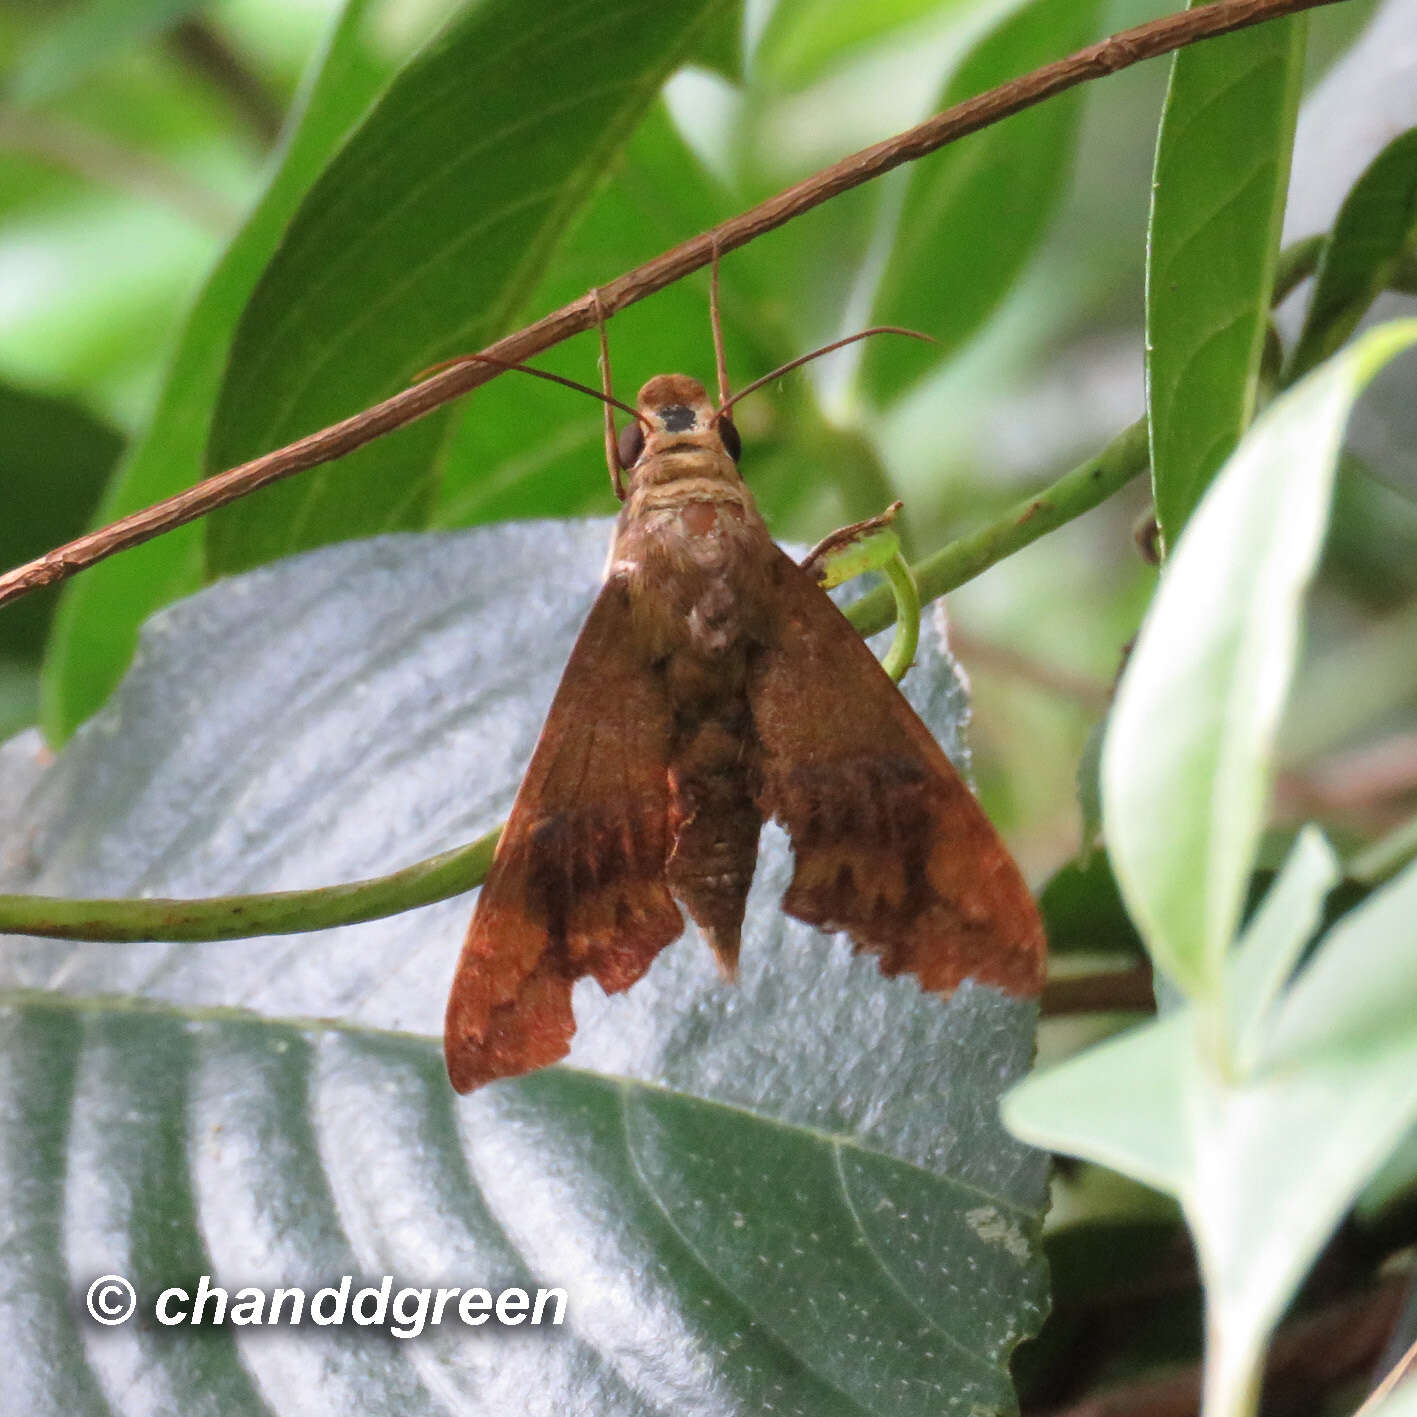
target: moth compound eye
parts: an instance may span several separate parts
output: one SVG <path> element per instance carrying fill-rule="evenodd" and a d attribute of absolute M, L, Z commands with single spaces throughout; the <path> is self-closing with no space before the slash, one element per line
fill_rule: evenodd
<path fill-rule="evenodd" d="M 629 469 L 639 460 L 644 448 L 644 430 L 638 422 L 631 422 L 621 429 L 618 436 L 617 451 L 622 469 Z"/>
<path fill-rule="evenodd" d="M 742 448 L 741 437 L 730 416 L 724 415 L 717 420 L 720 437 L 726 450 L 735 463 L 740 462 Z"/>

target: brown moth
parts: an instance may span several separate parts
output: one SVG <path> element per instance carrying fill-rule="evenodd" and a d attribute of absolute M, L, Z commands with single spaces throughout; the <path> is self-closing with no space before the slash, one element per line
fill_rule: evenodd
<path fill-rule="evenodd" d="M 790 835 L 796 867 L 782 909 L 824 931 L 844 931 L 890 975 L 911 972 L 927 990 L 949 991 L 968 976 L 1016 995 L 1036 995 L 1043 983 L 1044 939 L 1039 916 L 1015 863 L 960 776 L 857 633 L 810 574 L 774 544 L 739 470 L 740 439 L 730 417 L 720 354 L 720 403 L 715 407 L 699 381 L 677 373 L 646 382 L 610 466 L 630 475 L 603 585 L 571 654 L 482 891 L 460 957 L 446 1014 L 445 1053 L 451 1083 L 460 1091 L 548 1064 L 566 1055 L 574 1029 L 572 984 L 589 973 L 608 993 L 627 989 L 683 930 L 682 904 L 731 979 L 763 820 L 774 817 Z"/>

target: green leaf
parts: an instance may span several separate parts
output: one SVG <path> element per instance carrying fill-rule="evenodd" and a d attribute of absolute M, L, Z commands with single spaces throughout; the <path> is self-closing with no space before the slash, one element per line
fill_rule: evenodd
<path fill-rule="evenodd" d="M 100 525 L 159 500 L 199 480 L 214 405 L 237 320 L 300 197 L 376 89 L 382 77 L 363 48 L 362 29 L 370 0 L 348 0 L 312 69 L 287 148 L 264 196 L 207 282 L 182 332 L 154 413 L 112 482 L 93 522 Z M 201 578 L 201 529 L 190 525 L 92 568 L 65 587 L 47 653 L 43 676 L 42 725 L 51 743 L 60 744 L 108 698 L 131 659 L 140 624 L 154 609 L 197 587 Z"/>
<path fill-rule="evenodd" d="M 1200 1071 L 1195 1091 L 1198 1168 L 1186 1213 L 1198 1238 L 1216 1347 L 1206 1382 L 1216 1391 L 1240 1390 L 1249 1382 L 1269 1334 L 1320 1248 L 1367 1180 L 1389 1156 L 1417 1117 L 1417 969 L 1413 966 L 1410 923 L 1417 905 L 1417 869 L 1410 869 L 1339 921 L 1277 1009 L 1253 1073 L 1239 1086 L 1225 1086 Z"/>
<path fill-rule="evenodd" d="M 1064 865 L 1049 879 L 1038 897 L 1051 955 L 1112 953 L 1125 955 L 1139 961 L 1146 959 L 1144 948 L 1124 907 L 1105 851 L 1097 849 Z"/>
<path fill-rule="evenodd" d="M 436 1040 L 448 977 L 470 907 L 465 899 L 337 932 L 190 949 L 12 940 L 0 957 L 0 1180 L 17 1209 L 16 1240 L 0 1256 L 11 1383 L 71 1412 L 129 1411 L 139 1399 L 158 1409 L 196 1392 L 224 1415 L 342 1410 L 467 1411 L 662 1413 L 691 1394 L 714 1414 L 1009 1413 L 1008 1353 L 1041 1319 L 1044 1159 L 1007 1139 L 997 1121 L 997 1093 L 1028 1067 L 1034 1007 L 968 984 L 945 1001 L 783 916 L 777 905 L 791 870 L 784 838 L 766 840 L 747 922 L 741 983 L 727 986 L 692 933 L 622 996 L 579 988 L 573 1064 L 456 1099 L 447 1088 Z M 503 815 L 604 557 L 606 524 L 515 524 L 445 535 L 384 537 L 320 550 L 224 581 L 156 618 L 120 694 L 39 778 L 20 741 L 0 752 L 0 804 L 18 803 L 0 842 L 0 865 L 26 890 L 175 892 L 346 879 L 473 836 Z M 404 1344 L 351 1330 L 161 1332 L 142 1326 L 98 1334 L 75 1315 L 89 1278 L 126 1273 L 144 1296 L 209 1272 L 219 1284 L 326 1284 L 347 1272 L 411 1284 L 560 1285 L 569 1293 L 566 1327 L 530 1335 L 445 1328 Z M 926 634 L 910 687 L 919 708 L 955 755 L 964 702 L 935 633 Z"/>
<path fill-rule="evenodd" d="M 995 7 L 986 0 L 879 0 L 869 5 L 843 5 L 837 0 L 784 0 L 774 5 L 755 52 L 754 63 L 785 87 L 797 87 L 810 83 L 834 65 L 858 57 L 863 47 L 878 43 L 919 22 L 938 19 L 942 13 L 956 12 L 962 25 Z"/>
<path fill-rule="evenodd" d="M 1189 1008 L 1177 1010 L 1104 1041 L 1062 1064 L 1032 1076 L 1006 1094 L 1001 1107 L 1006 1125 L 1015 1135 L 1040 1148 L 1089 1159 L 1171 1195 L 1182 1198 L 1194 1165 L 1186 1116 L 1186 1064 L 1193 1044 L 1194 1014 Z"/>
<path fill-rule="evenodd" d="M 1207 1413 L 1249 1413 L 1267 1338 L 1334 1225 L 1417 1119 L 1417 982 L 1409 925 L 1417 905 L 1417 866 L 1413 867 L 1344 916 L 1322 941 L 1312 962 L 1267 1015 L 1268 989 L 1248 1000 L 1256 1044 L 1252 1068 L 1227 1080 L 1210 1067 L 1194 1006 L 1130 1032 L 1020 1086 L 1004 1100 L 1005 1122 L 1023 1139 L 1106 1164 L 1179 1197 L 1196 1240 L 1206 1289 L 1208 1314 Z M 1236 992 L 1272 977 L 1274 935 L 1261 926 L 1235 960 L 1232 984 Z M 1305 924 L 1285 907 L 1292 928 Z"/>
<path fill-rule="evenodd" d="M 719 9 L 707 24 L 693 57 L 695 63 L 719 75 L 732 84 L 740 84 L 744 75 L 744 11 L 742 3 L 735 3 Z"/>
<path fill-rule="evenodd" d="M 134 47 L 203 7 L 205 0 L 84 0 L 66 7 L 25 54 L 8 87 L 8 97 L 14 102 L 27 105 L 45 101 L 83 81 L 93 70 L 114 60 L 125 49 Z"/>
<path fill-rule="evenodd" d="M 1250 1067 L 1259 1047 L 1269 1010 L 1289 980 L 1302 953 L 1323 920 L 1325 899 L 1341 877 L 1338 859 L 1320 831 L 1311 825 L 1300 833 L 1283 868 L 1271 886 L 1239 942 L 1229 1018 L 1232 1051 L 1242 1072 Z"/>
<path fill-rule="evenodd" d="M 1165 542 L 1171 548 L 1211 480 L 1252 419 L 1286 191 L 1304 52 L 1305 17 L 1300 14 L 1184 49 L 1175 56 L 1156 156 L 1147 266 L 1147 383 L 1154 499 Z"/>
<path fill-rule="evenodd" d="M 1379 327 L 1271 405 L 1230 459 L 1171 555 L 1120 686 L 1104 745 L 1102 779 L 1106 840 L 1122 894 L 1156 964 L 1192 997 L 1216 997 L 1223 961 L 1238 924 L 1264 821 L 1275 736 L 1296 658 L 1303 595 L 1318 559 L 1343 427 L 1359 392 L 1382 365 L 1417 338 L 1417 321 Z"/>
<path fill-rule="evenodd" d="M 514 374 L 475 394 L 449 443 L 435 523 L 447 527 L 507 518 L 584 513 L 613 506 L 604 462 L 601 411 L 592 401 Z M 608 276 L 632 268 L 723 218 L 728 200 L 677 131 L 663 101 L 653 105 L 617 159 L 613 180 L 600 190 L 565 237 L 554 262 L 515 318 L 528 319 L 575 299 Z M 616 393 L 631 403 L 640 383 L 657 373 L 681 369 L 713 381 L 707 276 L 679 282 L 618 314 L 606 326 Z M 791 356 L 768 344 L 746 313 L 758 305 L 743 288 L 748 251 L 727 256 L 721 274 L 724 331 L 729 364 L 742 383 Z M 536 365 L 598 386 L 598 341 L 591 333 L 539 355 Z"/>
<path fill-rule="evenodd" d="M 1287 378 L 1299 377 L 1331 354 L 1348 339 L 1375 298 L 1387 287 L 1400 261 L 1417 239 L 1417 131 L 1414 127 L 1393 140 L 1370 164 L 1346 197 L 1322 255 L 1304 325 L 1290 362 Z"/>
<path fill-rule="evenodd" d="M 15 566 L 81 533 L 123 445 L 119 434 L 74 403 L 0 384 L 0 566 Z M 37 661 L 57 596 L 52 590 L 29 595 L 0 613 L 0 655 Z"/>
<path fill-rule="evenodd" d="M 961 347 L 991 317 L 1046 233 L 1068 184 L 1082 96 L 1077 92 L 1019 113 L 914 165 L 894 243 L 875 298 L 870 322 L 906 325 L 929 333 L 939 344 L 880 339 L 870 343 L 863 352 L 862 379 L 877 399 L 889 400 Z M 1096 35 L 1101 7 L 1095 0 L 1030 0 L 981 41 L 952 78 L 936 107 L 943 109 L 1080 47 Z"/>
<path fill-rule="evenodd" d="M 483 346 L 510 328 L 556 244 L 673 70 L 729 0 L 701 0 L 678 6 L 550 0 L 530 16 L 521 0 L 490 0 L 474 7 L 403 71 L 313 188 L 248 305 L 235 340 L 207 454 L 211 467 L 233 466 L 343 418 L 399 390 L 432 362 Z M 382 530 L 425 525 L 434 502 L 449 414 L 444 409 L 345 458 L 227 507 L 208 522 L 209 570 L 220 575 L 259 564 L 292 550 Z M 594 54 L 615 56 L 604 72 L 587 65 Z"/>

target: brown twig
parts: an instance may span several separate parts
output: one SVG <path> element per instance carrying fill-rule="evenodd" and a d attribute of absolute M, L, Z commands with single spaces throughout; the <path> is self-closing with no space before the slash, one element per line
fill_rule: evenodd
<path fill-rule="evenodd" d="M 1126 969 L 1098 972 L 1048 980 L 1040 1000 L 1040 1014 L 1045 1017 L 1105 1012 L 1138 1012 L 1150 1014 L 1156 1011 L 1152 968 L 1148 964 Z"/>
<path fill-rule="evenodd" d="M 977 668 L 1020 681 L 1049 694 L 1072 701 L 1092 714 L 1104 713 L 1112 700 L 1111 686 L 1083 674 L 1036 658 L 1007 646 L 974 636 L 955 625 L 950 626 L 950 648 L 968 668 Z"/>
<path fill-rule="evenodd" d="M 113 141 L 100 134 L 56 116 L 6 106 L 0 109 L 0 149 L 24 154 L 50 166 L 65 169 L 91 181 L 171 207 L 200 227 L 225 238 L 238 222 L 238 210 L 219 195 L 156 158 Z"/>
<path fill-rule="evenodd" d="M 1417 1342 L 1413 1342 L 1405 1351 L 1354 1415 L 1354 1417 L 1366 1417 L 1378 1408 L 1395 1387 L 1407 1380 L 1417 1366 Z"/>
<path fill-rule="evenodd" d="M 251 70 L 224 36 L 208 21 L 199 15 L 182 20 L 169 31 L 168 44 L 180 60 L 222 94 L 264 147 L 273 145 L 280 133 L 284 117 L 282 106 L 270 88 Z"/>
<path fill-rule="evenodd" d="M 709 264 L 715 254 L 734 250 L 837 195 L 1066 90 L 1193 43 L 1340 0 L 1218 0 L 1214 3 L 1138 25 L 946 110 L 918 126 L 846 158 L 713 229 L 679 245 L 596 290 L 600 308 L 609 316 Z M 500 371 L 471 360 L 447 370 L 360 413 L 266 455 L 216 475 L 160 503 L 130 515 L 0 576 L 0 605 L 219 508 L 273 482 L 344 455 L 489 381 Z M 517 363 L 596 324 L 596 301 L 589 294 L 488 347 L 484 352 L 504 363 Z"/>

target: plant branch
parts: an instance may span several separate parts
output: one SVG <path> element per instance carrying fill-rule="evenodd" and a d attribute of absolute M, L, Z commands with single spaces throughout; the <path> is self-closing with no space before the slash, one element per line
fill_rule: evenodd
<path fill-rule="evenodd" d="M 1150 964 L 1130 968 L 1051 979 L 1045 985 L 1040 1001 L 1040 1016 L 1050 1017 L 1107 1012 L 1135 1012 L 1153 1015 L 1156 1011 L 1153 974 Z"/>
<path fill-rule="evenodd" d="M 169 206 L 200 227 L 223 238 L 237 225 L 238 211 L 219 194 L 188 178 L 184 173 L 144 153 L 127 148 L 99 134 L 57 117 L 7 106 L 0 108 L 0 149 L 20 153 L 51 166 L 68 170 L 84 179 Z"/>
<path fill-rule="evenodd" d="M 279 137 L 284 117 L 282 106 L 273 91 L 244 61 L 241 55 L 209 21 L 198 15 L 179 22 L 168 34 L 169 47 L 185 65 L 223 95 L 263 147 L 271 147 Z"/>
<path fill-rule="evenodd" d="M 484 880 L 501 830 L 500 826 L 469 844 L 440 854 L 382 877 L 317 889 L 197 899 L 122 898 L 106 899 L 71 899 L 30 895 L 0 895 L 0 932 L 68 939 L 123 943 L 152 941 L 188 943 L 305 932 L 386 917 L 470 891 Z"/>
<path fill-rule="evenodd" d="M 1099 455 L 1070 470 L 1049 487 L 1015 505 L 1000 518 L 974 533 L 950 543 L 913 566 L 923 602 L 942 596 L 1038 538 L 1096 506 L 1145 469 L 1148 464 L 1147 422 L 1143 417 L 1118 434 Z M 846 615 L 863 635 L 872 635 L 891 623 L 893 600 L 887 588 L 879 587 L 850 607 Z"/>
<path fill-rule="evenodd" d="M 1271 293 L 1271 306 L 1278 307 L 1305 280 L 1315 273 L 1329 236 L 1325 233 L 1313 235 L 1295 242 L 1281 251 L 1278 257 Z"/>
<path fill-rule="evenodd" d="M 0 896 L 0 932 L 116 942 L 147 940 L 189 942 L 311 930 L 383 917 L 471 890 L 485 879 L 497 833 L 492 833 L 465 847 L 432 858 L 385 877 L 315 890 L 184 900 L 134 899 L 69 899 L 18 894 Z M 991 526 L 941 549 L 914 569 L 917 581 L 933 566 L 935 580 L 955 578 L 929 592 L 934 597 L 989 566 L 1014 549 L 1094 505 L 1146 465 L 1147 442 L 1144 421 L 1124 431 L 1099 458 L 1086 463 Z M 893 589 L 883 585 L 849 608 L 847 615 L 865 635 L 888 626 L 896 614 Z"/>
<path fill-rule="evenodd" d="M 598 310 L 609 316 L 709 264 L 715 254 L 732 251 L 837 195 L 1068 89 L 1199 41 L 1339 0 L 1221 0 L 1136 26 L 945 110 L 918 126 L 846 158 L 713 229 L 679 245 L 578 300 L 488 347 L 483 353 L 504 362 L 519 362 L 597 323 Z M 53 584 L 102 559 L 193 520 L 273 482 L 344 455 L 487 382 L 500 371 L 471 360 L 448 369 L 360 413 L 269 454 L 216 475 L 164 501 L 86 535 L 0 577 L 0 605 L 41 586 Z"/>

